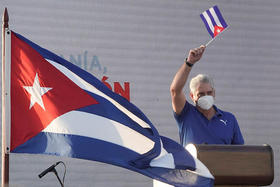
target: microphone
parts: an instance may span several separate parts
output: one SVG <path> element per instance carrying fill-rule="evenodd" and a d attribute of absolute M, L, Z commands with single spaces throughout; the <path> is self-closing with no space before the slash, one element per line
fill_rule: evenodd
<path fill-rule="evenodd" d="M 38 175 L 40 179 L 41 178 L 49 172 L 53 171 L 54 169 L 55 171 L 55 168 L 60 162 L 61 161 L 57 162 L 45 170 L 40 174 Z"/>

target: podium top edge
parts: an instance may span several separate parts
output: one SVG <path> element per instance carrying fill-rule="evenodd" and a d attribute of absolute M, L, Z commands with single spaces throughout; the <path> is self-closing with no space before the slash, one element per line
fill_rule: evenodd
<path fill-rule="evenodd" d="M 273 150 L 271 146 L 267 144 L 259 145 L 230 145 L 212 144 L 195 144 L 195 148 L 196 147 L 198 151 L 218 151 L 240 151 L 238 152 L 245 151 L 249 151 L 266 152 L 273 152 Z"/>

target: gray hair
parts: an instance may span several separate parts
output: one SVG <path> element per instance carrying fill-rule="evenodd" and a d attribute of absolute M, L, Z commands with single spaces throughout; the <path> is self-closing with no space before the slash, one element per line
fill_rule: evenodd
<path fill-rule="evenodd" d="M 208 75 L 204 74 L 198 74 L 198 75 L 192 78 L 189 85 L 190 91 L 192 93 L 194 93 L 197 88 L 199 83 L 209 83 L 212 88 L 214 89 L 214 82 L 212 78 Z"/>

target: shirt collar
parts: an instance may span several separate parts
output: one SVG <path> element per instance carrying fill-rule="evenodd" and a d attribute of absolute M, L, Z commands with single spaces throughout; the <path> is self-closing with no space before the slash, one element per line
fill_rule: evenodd
<path fill-rule="evenodd" d="M 223 112 L 214 105 L 213 106 L 216 111 L 216 114 L 215 115 L 219 117 L 223 115 Z"/>

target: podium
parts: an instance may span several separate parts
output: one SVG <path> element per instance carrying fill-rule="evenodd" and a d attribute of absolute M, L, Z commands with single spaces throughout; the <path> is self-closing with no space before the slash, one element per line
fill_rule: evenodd
<path fill-rule="evenodd" d="M 215 187 L 250 187 L 265 186 L 269 185 L 273 182 L 274 176 L 274 172 L 273 151 L 270 145 L 265 145 L 260 146 L 242 145 L 206 145 L 195 145 L 197 152 L 197 158 L 202 161 L 214 176 L 215 178 Z"/>

